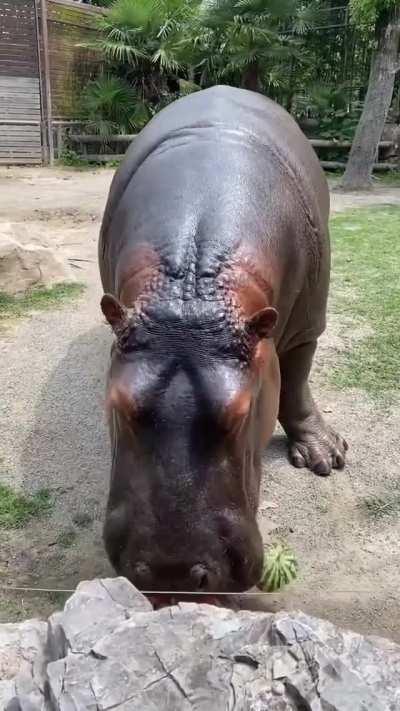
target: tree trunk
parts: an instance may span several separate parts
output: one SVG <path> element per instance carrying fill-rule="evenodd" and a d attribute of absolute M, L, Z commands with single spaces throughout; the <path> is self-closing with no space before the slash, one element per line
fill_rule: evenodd
<path fill-rule="evenodd" d="M 257 61 L 252 61 L 246 68 L 243 73 L 241 83 L 242 88 L 250 90 L 256 92 L 260 92 L 261 88 L 261 84 L 259 74 L 259 67 Z"/>
<path fill-rule="evenodd" d="M 368 87 L 363 110 L 358 124 L 344 175 L 340 186 L 347 190 L 357 190 L 370 188 L 373 167 L 378 151 L 378 147 L 392 99 L 396 72 L 398 71 L 400 30 L 400 7 L 396 6 L 391 10 L 386 22 L 378 29 L 378 46 L 372 61 Z"/>

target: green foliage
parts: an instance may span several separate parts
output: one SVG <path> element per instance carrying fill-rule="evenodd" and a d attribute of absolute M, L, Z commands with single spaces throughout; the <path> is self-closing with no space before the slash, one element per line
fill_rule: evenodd
<path fill-rule="evenodd" d="M 288 64 L 292 58 L 301 59 L 298 43 L 293 37 L 286 36 L 282 31 L 286 23 L 295 19 L 299 3 L 295 0 L 264 0 L 209 0 L 200 6 L 192 28 L 193 35 L 187 40 L 185 47 L 185 58 L 194 66 L 201 85 L 206 86 L 222 80 L 227 83 L 245 86 L 250 82 L 250 72 L 258 88 L 283 84 Z M 304 10 L 298 25 L 299 34 L 305 30 L 307 16 Z M 285 64 L 286 71 L 278 70 Z"/>
<path fill-rule="evenodd" d="M 179 79 L 187 79 L 187 68 L 182 52 L 184 33 L 188 33 L 191 18 L 195 12 L 198 3 L 187 0 L 116 0 L 110 4 L 106 13 L 97 18 L 98 37 L 87 46 L 100 52 L 106 61 L 106 74 L 92 82 L 86 88 L 82 101 L 82 112 L 87 122 L 88 129 L 106 137 L 111 134 L 121 132 L 130 133 L 141 129 L 158 110 L 175 98 L 179 92 Z"/>
<path fill-rule="evenodd" d="M 361 32 L 349 25 L 345 9 L 334 7 L 326 0 L 115 0 L 111 2 L 99 0 L 108 10 L 97 19 L 98 36 L 91 44 L 105 59 L 105 77 L 91 83 L 83 97 L 84 114 L 89 117 L 88 128 L 106 137 L 114 132 L 130 132 L 138 130 L 159 110 L 179 96 L 218 83 L 222 83 L 259 90 L 284 105 L 298 117 L 318 117 L 324 137 L 351 138 L 359 116 L 359 108 L 369 71 L 370 53 L 374 43 L 373 33 L 361 40 Z M 354 4 L 386 4 L 392 0 L 350 0 Z"/>
<path fill-rule="evenodd" d="M 349 5 L 353 22 L 363 25 L 374 25 L 381 15 L 395 7 L 399 0 L 350 0 Z"/>
<path fill-rule="evenodd" d="M 276 591 L 295 580 L 297 576 L 298 568 L 298 564 L 295 555 L 286 544 L 279 543 L 270 548 L 264 558 L 264 564 L 262 576 L 259 586 L 263 591 L 270 592 Z"/>
<path fill-rule="evenodd" d="M 340 387 L 351 387 L 363 389 L 378 398 L 387 397 L 399 390 L 399 370 L 400 332 L 398 324 L 400 309 L 400 261 L 399 238 L 400 207 L 386 206 L 352 211 L 334 216 L 331 222 L 331 233 L 333 245 L 333 311 L 340 317 L 344 317 L 344 329 L 347 317 L 365 327 L 366 335 L 356 339 L 338 361 L 332 372 L 333 383 Z"/>
<path fill-rule="evenodd" d="M 359 121 L 360 111 L 357 109 L 350 113 L 344 110 L 340 110 L 320 116 L 318 136 L 322 138 L 351 141 L 352 140 Z"/>
<path fill-rule="evenodd" d="M 293 77 L 293 69 L 305 62 L 300 49 L 301 37 L 312 24 L 312 13 L 308 4 L 300 4 L 298 0 L 209 0 L 204 2 L 184 0 L 115 0 L 109 7 L 107 13 L 98 18 L 98 38 L 90 45 L 102 53 L 108 65 L 108 75 L 90 84 L 84 94 L 82 109 L 92 129 L 106 136 L 118 129 L 128 132 L 142 127 L 152 115 L 178 96 L 220 82 L 251 87 L 251 82 L 270 93 L 285 89 L 289 74 Z M 294 32 L 289 36 L 282 31 L 288 22 L 294 23 Z"/>
<path fill-rule="evenodd" d="M 346 110 L 346 99 L 344 87 L 331 87 L 321 83 L 315 83 L 307 86 L 307 94 L 303 97 L 298 97 L 296 106 L 297 114 L 301 116 L 305 114 L 320 117 L 334 112 Z"/>
<path fill-rule="evenodd" d="M 180 66 L 176 53 L 176 49 L 182 31 L 193 11 L 193 4 L 186 0 L 115 0 L 106 14 L 98 19 L 99 36 L 95 45 L 111 63 L 118 63 L 124 65 L 128 75 L 138 87 L 141 82 L 145 94 L 152 91 L 153 84 L 159 84 L 161 75 L 177 72 Z"/>
<path fill-rule="evenodd" d="M 42 516 L 49 513 L 52 507 L 52 503 L 49 491 L 46 489 L 42 489 L 30 496 L 26 496 L 18 492 L 16 492 L 8 486 L 0 484 L 0 529 L 15 529 L 23 527 L 33 518 Z"/>
<path fill-rule="evenodd" d="M 103 164 L 105 168 L 109 169 L 113 168 L 117 168 L 120 166 L 121 162 L 121 160 L 115 159 L 117 160 L 111 160 L 106 162 L 108 163 Z"/>
<path fill-rule="evenodd" d="M 330 87 L 323 84 L 316 83 L 307 87 L 302 96 L 297 96 L 294 102 L 293 112 L 298 119 L 305 117 L 313 117 L 317 119 L 318 128 L 317 133 L 320 138 L 343 140 L 352 140 L 358 123 L 362 108 L 361 102 L 353 102 L 350 110 L 347 103 L 346 86 Z"/>
<path fill-rule="evenodd" d="M 131 133 L 142 128 L 147 122 L 150 116 L 148 108 L 138 97 L 136 91 L 126 80 L 116 76 L 104 75 L 89 83 L 84 91 L 81 103 L 82 114 L 86 122 L 86 127 L 89 132 L 93 132 L 105 137 L 117 133 Z"/>
<path fill-rule="evenodd" d="M 387 492 L 379 496 L 373 495 L 364 498 L 361 502 L 361 508 L 367 513 L 370 518 L 375 519 L 391 516 L 399 516 L 400 512 L 400 491 L 398 487 L 397 489 Z"/>
<path fill-rule="evenodd" d="M 77 152 L 72 149 L 68 148 L 64 148 L 60 156 L 57 161 L 59 165 L 67 167 L 81 168 L 85 168 L 89 167 L 88 162 L 83 159 Z"/>

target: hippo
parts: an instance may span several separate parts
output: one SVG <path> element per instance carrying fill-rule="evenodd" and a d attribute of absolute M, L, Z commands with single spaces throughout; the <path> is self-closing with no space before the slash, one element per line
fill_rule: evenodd
<path fill-rule="evenodd" d="M 216 86 L 179 99 L 157 114 L 133 142 L 113 179 L 102 223 L 99 242 L 99 265 L 104 292 L 100 307 L 114 334 L 106 395 L 110 426 L 112 458 L 110 489 L 103 535 L 107 553 L 114 569 L 143 591 L 182 591 L 208 593 L 247 591 L 261 580 L 264 547 L 256 521 L 264 451 L 279 420 L 287 435 L 290 462 L 323 476 L 344 466 L 347 443 L 325 423 L 310 392 L 309 375 L 318 338 L 324 330 L 330 271 L 330 251 L 328 230 L 329 198 L 328 186 L 314 151 L 293 119 L 278 105 L 259 94 L 226 86 Z"/>

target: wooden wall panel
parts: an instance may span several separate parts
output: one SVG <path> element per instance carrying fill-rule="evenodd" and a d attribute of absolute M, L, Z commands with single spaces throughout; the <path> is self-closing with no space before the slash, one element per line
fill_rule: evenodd
<path fill-rule="evenodd" d="M 0 76 L 33 77 L 38 77 L 38 66 L 34 0 L 0 0 Z"/>
<path fill-rule="evenodd" d="M 40 164 L 42 160 L 40 88 L 36 30 L 35 7 L 34 0 L 0 0 L 0 164 Z"/>
<path fill-rule="evenodd" d="M 85 5 L 68 3 L 63 0 L 48 0 L 48 23 L 50 74 L 53 118 L 58 119 L 75 119 L 79 116 L 80 110 L 79 101 L 82 90 L 90 79 L 94 78 L 99 74 L 102 64 L 99 53 L 82 45 L 92 42 L 96 34 L 96 20 L 100 12 L 98 8 Z"/>
<path fill-rule="evenodd" d="M 41 1 L 35 6 L 35 0 L 0 0 L 0 163 L 11 162 L 40 162 L 42 157 L 41 136 L 53 134 L 43 129 L 51 119 L 76 119 L 80 112 L 79 100 L 83 88 L 90 79 L 98 75 L 102 65 L 101 58 L 98 53 L 82 45 L 91 41 L 96 33 L 96 20 L 102 9 L 65 0 L 46 0 L 49 70 L 46 74 L 45 48 L 42 34 Z M 46 76 L 49 76 L 51 112 L 47 104 Z M 40 63 L 38 56 L 38 43 L 40 47 Z M 40 13 L 36 19 L 36 8 Z M 41 88 L 43 92 L 42 101 L 40 95 Z"/>

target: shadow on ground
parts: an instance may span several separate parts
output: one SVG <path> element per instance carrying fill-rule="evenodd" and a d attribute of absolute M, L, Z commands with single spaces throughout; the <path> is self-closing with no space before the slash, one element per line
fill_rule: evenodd
<path fill-rule="evenodd" d="M 50 490 L 54 508 L 49 518 L 32 522 L 24 534 L 28 540 L 15 563 L 20 572 L 42 584 L 73 587 L 82 579 L 110 573 L 101 538 L 101 529 L 108 488 L 109 466 L 109 444 L 104 412 L 104 389 L 109 350 L 109 343 L 104 325 L 93 329 L 71 342 L 64 358 L 59 361 L 44 386 L 34 414 L 33 426 L 27 437 L 22 450 L 20 464 L 24 492 L 45 488 Z"/>

